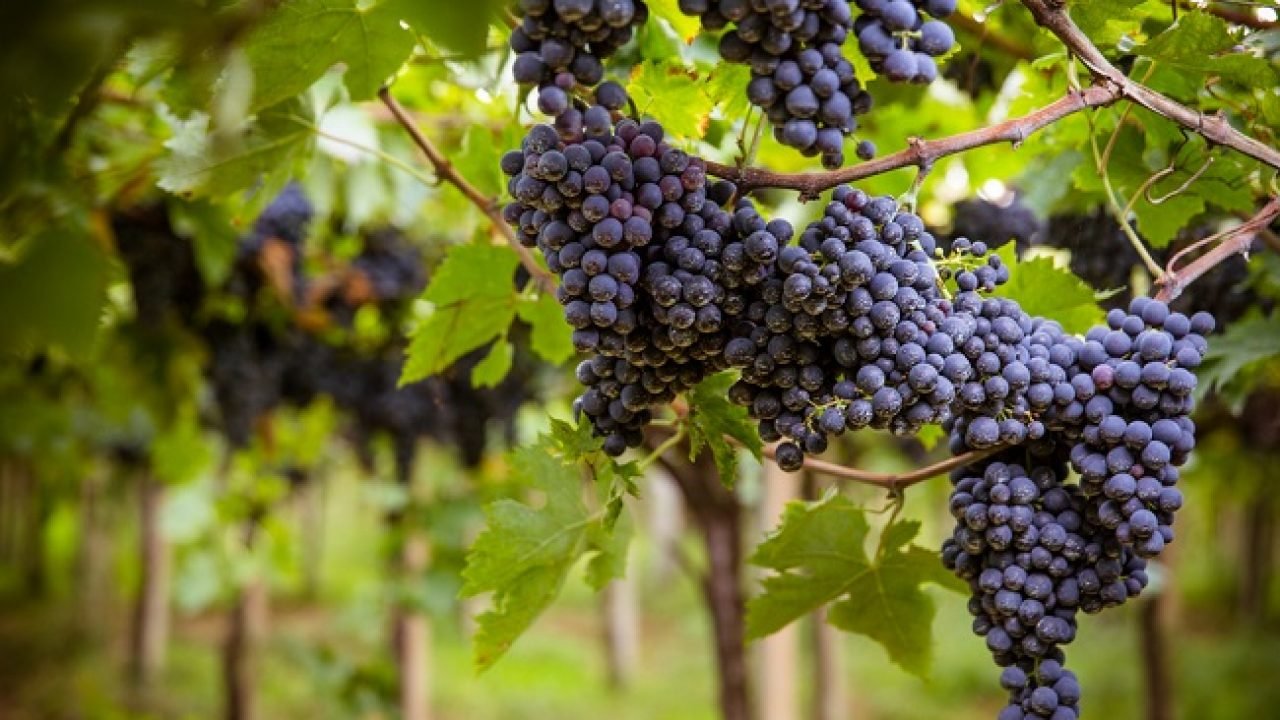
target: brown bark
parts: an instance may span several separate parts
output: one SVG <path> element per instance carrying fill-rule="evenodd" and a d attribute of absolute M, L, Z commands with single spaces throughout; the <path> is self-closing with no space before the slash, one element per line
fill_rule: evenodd
<path fill-rule="evenodd" d="M 430 622 L 428 617 L 416 609 L 402 605 L 396 609 L 395 626 L 394 632 L 399 676 L 399 689 L 401 716 L 404 720 L 430 720 L 432 715 L 430 701 Z M 425 571 L 428 565 L 429 547 L 427 539 L 420 534 L 415 533 L 404 540 L 399 567 L 400 577 L 413 577 Z"/>
<path fill-rule="evenodd" d="M 756 644 L 758 655 L 758 698 L 761 717 L 771 720 L 798 720 L 800 716 L 797 690 L 800 661 L 799 625 L 793 624 L 761 640 Z M 772 463 L 763 465 L 763 499 L 759 512 L 760 523 L 765 532 L 770 531 L 778 525 L 789 501 L 798 498 L 803 488 L 800 475 L 785 472 Z"/>
<path fill-rule="evenodd" d="M 230 615 L 223 651 L 223 675 L 225 702 L 224 712 L 227 720 L 255 720 L 257 716 L 257 684 L 259 647 L 267 625 L 268 601 L 267 585 L 264 578 L 254 576 L 237 593 Z M 246 523 L 244 545 L 246 551 L 251 551 L 255 543 L 258 521 L 250 518 Z"/>
<path fill-rule="evenodd" d="M 111 614 L 108 608 L 111 600 L 108 579 L 110 551 L 112 538 L 106 516 L 105 479 L 98 470 L 86 477 L 81 487 L 80 504 L 80 532 L 77 551 L 76 568 L 77 593 L 76 634 L 79 639 L 91 643 L 97 643 L 103 639 L 105 628 L 104 619 Z"/>
<path fill-rule="evenodd" d="M 1143 660 L 1144 690 L 1146 701 L 1145 720 L 1174 720 L 1173 686 L 1167 650 L 1167 629 L 1162 608 L 1165 598 L 1164 592 L 1157 592 L 1141 603 L 1138 610 L 1140 617 L 1140 653 Z"/>
<path fill-rule="evenodd" d="M 1261 624 L 1265 620 L 1274 565 L 1274 550 L 1276 539 L 1275 519 L 1272 504 L 1265 492 L 1262 497 L 1258 498 L 1248 507 L 1242 528 L 1244 536 L 1242 544 L 1243 556 L 1240 591 L 1240 617 L 1243 622 L 1253 625 Z"/>
<path fill-rule="evenodd" d="M 400 601 L 393 607 L 391 622 L 391 642 L 397 668 L 400 716 L 403 720 L 431 720 L 430 651 L 430 620 L 420 610 Z M 414 527 L 405 513 L 397 511 L 389 514 L 386 519 L 388 529 L 400 542 L 399 551 L 393 559 L 389 571 L 394 583 L 399 584 L 424 572 L 429 565 L 430 545 L 425 533 Z M 400 439 L 396 449 L 396 480 L 405 491 L 407 497 L 413 498 L 413 468 L 417 449 L 412 440 Z"/>
<path fill-rule="evenodd" d="M 845 715 L 843 709 L 845 704 L 844 687 L 842 682 L 839 635 L 838 631 L 827 623 L 827 609 L 823 607 L 811 614 L 809 625 L 811 633 L 811 650 L 813 654 L 812 672 L 813 676 L 811 706 L 811 717 L 815 720 L 838 720 Z M 820 491 L 817 479 L 810 473 L 805 473 L 803 485 L 803 495 L 806 500 L 814 500 L 819 497 Z"/>
<path fill-rule="evenodd" d="M 685 444 L 662 459 L 662 463 L 676 480 L 689 510 L 702 534 L 708 565 L 707 573 L 701 582 L 704 599 L 711 615 L 718 674 L 718 695 L 722 720 L 753 720 L 745 647 L 745 609 L 743 591 L 743 559 L 741 545 L 741 508 L 736 496 L 722 485 L 716 467 L 709 453 L 703 453 L 694 464 L 687 463 L 688 449 Z"/>
<path fill-rule="evenodd" d="M 169 594 L 171 571 L 170 549 L 161 529 L 161 518 L 166 496 L 166 488 L 151 475 L 149 469 L 139 472 L 139 561 L 141 569 L 141 583 L 135 599 L 131 645 L 130 679 L 137 698 L 142 699 L 154 685 L 165 663 L 170 625 Z"/>
<path fill-rule="evenodd" d="M 609 582 L 601 595 L 601 608 L 607 677 L 609 687 L 614 690 L 622 690 L 628 686 L 638 664 L 640 643 L 640 626 L 636 583 L 632 575 Z"/>

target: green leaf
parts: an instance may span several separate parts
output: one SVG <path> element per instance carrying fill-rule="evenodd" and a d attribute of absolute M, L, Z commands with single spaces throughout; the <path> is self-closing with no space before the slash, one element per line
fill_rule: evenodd
<path fill-rule="evenodd" d="M 194 407 L 189 407 L 179 414 L 176 421 L 161 429 L 154 438 L 151 449 L 151 460 L 156 475 L 161 481 L 171 484 L 183 484 L 193 480 L 207 467 L 212 457 L 212 451 L 202 434 Z"/>
<path fill-rule="evenodd" d="M 487 244 L 452 246 L 425 292 L 425 299 L 434 304 L 434 309 L 413 335 L 401 380 L 402 384 L 408 384 L 442 372 L 464 355 L 487 344 L 506 332 L 515 316 L 517 298 L 512 278 L 519 259 L 509 247 Z"/>
<path fill-rule="evenodd" d="M 1220 389 L 1229 384 L 1242 371 L 1254 363 L 1280 355 L 1280 325 L 1275 318 L 1256 317 L 1245 321 L 1234 323 L 1221 335 L 1213 337 L 1210 341 L 1204 364 L 1199 371 L 1199 381 L 1204 384 L 1204 390 Z"/>
<path fill-rule="evenodd" d="M 746 117 L 751 108 L 745 89 L 751 78 L 750 70 L 746 66 L 730 63 L 721 63 L 712 70 L 706 85 L 706 92 L 715 105 L 720 106 L 724 117 L 733 120 Z"/>
<path fill-rule="evenodd" d="M 1001 289 L 1001 295 L 1017 301 L 1026 312 L 1033 316 L 1043 316 L 1058 321 L 1067 332 L 1081 334 L 1104 319 L 1103 311 L 1096 301 L 1095 291 L 1086 283 L 1068 270 L 1058 267 L 1051 258 L 1041 257 L 1018 263 L 1013 267 L 1011 281 Z"/>
<path fill-rule="evenodd" d="M 885 530 L 876 557 L 869 557 L 864 547 L 870 530 L 864 512 L 844 496 L 833 494 L 815 504 L 792 503 L 787 508 L 780 528 L 757 549 L 751 563 L 777 572 L 763 581 L 764 592 L 748 604 L 747 637 L 761 638 L 832 602 L 828 622 L 839 628 L 867 636 L 884 646 L 892 661 L 920 677 L 928 671 L 932 653 L 930 630 L 935 610 L 933 601 L 920 587 L 927 582 L 951 589 L 962 589 L 962 583 L 945 571 L 936 553 L 908 543 L 916 536 L 918 523 L 900 523 Z"/>
<path fill-rule="evenodd" d="M 633 69 L 627 91 L 635 101 L 641 114 L 650 116 L 662 124 L 670 136 L 677 138 L 697 139 L 704 136 L 709 124 L 711 111 L 714 104 L 705 89 L 705 78 L 679 64 L 667 62 L 647 61 Z"/>
<path fill-rule="evenodd" d="M 486 51 L 490 24 L 504 4 L 499 0 L 474 0 L 465 3 L 454 0 L 390 0 L 387 4 L 414 28 L 426 36 L 435 44 L 464 57 L 477 57 Z"/>
<path fill-rule="evenodd" d="M 576 462 L 602 450 L 602 439 L 595 436 L 590 423 L 582 422 L 574 424 L 551 417 L 551 439 L 555 452 L 560 455 L 568 462 Z"/>
<path fill-rule="evenodd" d="M 544 436 L 539 444 L 514 451 L 509 459 L 514 478 L 543 494 L 544 502 L 538 508 L 506 498 L 485 506 L 486 527 L 468 552 L 461 593 L 464 598 L 492 592 L 492 608 L 479 616 L 475 645 L 475 661 L 480 670 L 491 666 L 555 599 L 574 565 L 587 553 L 594 554 L 587 578 L 593 583 L 605 583 L 624 567 L 625 542 L 604 528 L 600 514 L 590 514 L 583 502 L 580 467 L 550 454 L 551 439 Z"/>
<path fill-rule="evenodd" d="M 508 374 L 512 365 L 514 354 L 514 347 L 509 341 L 502 339 L 493 345 L 484 359 L 474 367 L 471 376 L 472 387 L 496 387 Z"/>
<path fill-rule="evenodd" d="M 106 297 L 108 257 L 91 239 L 86 229 L 54 226 L 29 241 L 25 254 L 13 264 L 0 263 L 0 314 L 4 319 L 0 324 L 0 347 L 5 352 L 36 352 L 58 346 L 75 358 L 84 359 L 91 353 L 100 327 L 100 318 Z"/>
<path fill-rule="evenodd" d="M 675 32 L 687 43 L 692 41 L 701 31 L 700 18 L 687 15 L 680 11 L 677 0 L 648 0 L 651 16 L 651 22 L 660 19 L 669 23 Z"/>
<path fill-rule="evenodd" d="M 1140 31 L 1144 15 L 1133 11 L 1146 0 L 1074 0 L 1070 5 L 1070 15 L 1083 32 L 1099 47 L 1112 46 L 1125 36 Z"/>
<path fill-rule="evenodd" d="M 1177 22 L 1135 51 L 1140 54 L 1151 58 L 1163 65 L 1173 66 L 1185 74 L 1200 75 L 1213 75 L 1250 87 L 1274 87 L 1277 83 L 1276 73 L 1270 62 L 1249 52 L 1233 51 L 1239 42 L 1226 21 L 1209 13 L 1192 11 L 1180 14 Z"/>
<path fill-rule="evenodd" d="M 727 398 L 728 389 L 737 380 L 733 373 L 725 372 L 707 379 L 694 388 L 689 395 L 690 414 L 687 421 L 690 445 L 690 456 L 693 460 L 706 448 L 711 450 L 722 481 L 729 488 L 736 483 L 738 462 L 736 447 L 726 438 L 733 438 L 752 453 L 757 460 L 762 459 L 763 444 L 745 408 L 734 405 Z"/>
<path fill-rule="evenodd" d="M 410 56 L 414 43 L 413 35 L 400 26 L 404 2 L 384 2 L 372 5 L 351 0 L 289 0 L 266 16 L 265 20 L 248 36 L 245 49 L 256 82 L 251 110 L 268 107 L 302 93 L 339 62 L 345 66 L 344 81 L 354 101 L 370 98 Z"/>
<path fill-rule="evenodd" d="M 572 339 L 572 330 L 564 319 L 562 308 L 553 295 L 541 292 L 536 298 L 521 300 L 516 310 L 520 318 L 531 327 L 530 342 L 531 349 L 540 357 L 550 363 L 558 365 L 567 362 L 574 354 Z"/>
<path fill-rule="evenodd" d="M 191 239 L 198 267 L 203 278 L 208 285 L 214 287 L 219 286 L 228 276 L 238 248 L 236 228 L 222 208 L 207 200 L 185 202 L 174 200 L 169 203 L 169 211 L 172 224 L 178 234 Z"/>
<path fill-rule="evenodd" d="M 259 185 L 266 178 L 272 179 L 259 191 L 262 196 L 273 196 L 291 174 L 293 163 L 314 137 L 314 127 L 300 101 L 293 100 L 263 111 L 254 123 L 241 133 L 218 132 L 211 129 L 208 115 L 196 113 L 189 120 L 177 122 L 174 137 L 164 144 L 170 152 L 159 164 L 158 185 L 169 192 L 186 197 L 225 196 Z"/>

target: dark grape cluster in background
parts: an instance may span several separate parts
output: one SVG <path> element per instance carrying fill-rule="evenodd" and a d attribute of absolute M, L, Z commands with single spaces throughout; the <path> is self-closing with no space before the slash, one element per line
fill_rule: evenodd
<path fill-rule="evenodd" d="M 518 84 L 538 86 L 538 109 L 556 118 L 572 108 L 572 93 L 577 87 L 593 88 L 604 79 L 603 61 L 632 39 L 636 27 L 642 26 L 648 16 L 648 9 L 643 0 L 520 0 L 517 7 L 522 20 L 510 36 L 510 47 L 515 52 L 514 75 Z"/>
<path fill-rule="evenodd" d="M 497 388 L 472 388 L 470 372 L 484 357 L 483 349 L 463 357 L 445 374 L 400 387 L 406 340 L 396 331 L 375 347 L 352 340 L 352 325 L 358 308 L 376 304 L 388 327 L 400 328 L 410 303 L 422 293 L 427 281 L 422 255 L 397 228 L 385 227 L 364 232 L 360 254 L 331 278 L 307 276 L 302 262 L 314 209 L 299 185 L 291 184 L 266 208 L 240 243 L 228 280 L 220 287 L 207 288 L 196 262 L 192 242 L 174 232 L 163 204 L 115 212 L 112 225 L 133 286 L 140 324 L 160 324 L 171 312 L 186 328 L 201 337 L 208 349 L 206 372 L 211 384 L 217 426 L 234 448 L 250 445 L 261 420 L 279 406 L 305 407 L 323 395 L 351 416 L 358 447 L 367 452 L 369 438 L 382 432 L 392 440 L 400 472 L 406 472 L 419 439 L 427 437 L 458 449 L 463 462 L 472 467 L 481 460 L 493 424 L 511 439 L 515 414 L 534 384 L 532 359 L 517 351 L 513 369 Z M 243 308 L 243 314 L 223 315 L 205 307 L 214 292 L 220 296 L 211 306 L 225 306 L 229 299 Z M 284 251 L 288 279 L 269 277 Z M 317 311 L 329 326 L 314 327 Z M 511 330 L 518 336 L 528 330 L 519 324 Z"/>

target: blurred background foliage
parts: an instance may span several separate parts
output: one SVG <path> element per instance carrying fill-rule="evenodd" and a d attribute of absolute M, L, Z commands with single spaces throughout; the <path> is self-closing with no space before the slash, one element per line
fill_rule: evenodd
<path fill-rule="evenodd" d="M 439 182 L 375 95 L 385 82 L 462 175 L 489 197 L 505 191 L 498 160 L 538 118 L 510 78 L 504 3 L 415 0 L 57 0 L 0 7 L 0 520 L 0 719 L 214 718 L 250 691 L 256 718 L 392 718 L 402 713 L 405 621 L 426 632 L 429 703 L 438 718 L 716 718 L 712 632 L 695 577 L 708 562 L 676 489 L 660 471 L 641 479 L 627 579 L 598 597 L 574 576 L 563 596 L 496 667 L 477 675 L 471 652 L 477 602 L 459 600 L 465 552 L 483 528 L 486 501 L 530 495 L 502 451 L 536 439 L 572 398 L 571 351 L 554 302 L 523 285 L 513 253 L 491 242 L 489 220 L 454 189 Z M 1072 652 L 1092 717 L 1141 718 L 1164 693 L 1181 719 L 1269 718 L 1280 702 L 1280 590 L 1276 574 L 1280 375 L 1280 261 L 1264 252 L 1222 267 L 1180 301 L 1224 320 L 1199 421 L 1203 439 L 1185 483 L 1189 497 L 1175 549 L 1160 566 L 1155 597 L 1088 621 Z M 1023 258 L 1046 257 L 1108 294 L 1053 309 L 1090 321 L 1151 283 L 1108 210 L 1104 177 L 1132 206 L 1136 229 L 1160 258 L 1251 210 L 1275 188 L 1274 174 L 1144 111 L 1115 107 L 1073 116 L 1018 144 L 983 147 L 941 162 L 921 189 L 918 210 L 940 235 L 1005 232 Z M 770 679 L 762 646 L 752 646 L 758 691 L 787 694 L 796 717 L 903 719 L 992 717 L 1002 700 L 959 596 L 930 587 L 938 609 L 928 681 L 906 674 L 867 638 L 825 634 L 809 619 L 797 625 L 789 680 Z M 946 81 L 927 88 L 887 86 L 860 65 L 878 104 L 858 133 L 886 152 L 1026 113 L 1063 95 L 1073 82 L 1061 46 L 1016 3 L 961 2 L 960 49 L 946 64 Z M 1186 9 L 1176 25 L 1168 2 L 1076 0 L 1072 13 L 1099 46 L 1153 88 L 1208 112 L 1223 111 L 1240 129 L 1273 145 L 1280 125 L 1276 77 L 1280 38 L 1273 25 L 1244 34 L 1217 15 Z M 713 44 L 668 0 L 651 0 L 652 19 L 609 66 L 638 103 L 693 152 L 725 163 L 741 156 L 779 171 L 814 167 L 757 130 L 742 93 L 746 70 L 719 62 Z M 406 345 L 448 302 L 425 285 L 452 258 L 463 282 L 490 275 L 510 315 L 471 345 L 417 351 L 417 361 L 441 374 L 397 391 Z M 777 525 L 779 501 L 802 490 L 743 456 L 735 492 L 748 550 Z M 832 451 L 835 459 L 888 472 L 927 464 L 934 445 L 869 433 Z M 913 490 L 903 516 L 923 523 L 922 544 L 936 548 L 950 522 L 941 481 Z M 290 243 L 261 218 L 291 191 L 305 197 L 310 220 Z M 788 192 L 761 191 L 759 203 L 799 224 L 822 210 Z M 307 361 L 333 357 L 334 372 L 309 396 L 287 386 Z M 902 195 L 915 176 L 903 169 L 859 183 L 869 192 Z M 1144 184 L 1167 167 L 1160 189 L 1185 188 L 1162 203 L 1143 195 Z M 878 509 L 883 494 L 846 487 L 858 504 Z M 1045 291 L 1027 287 L 1023 301 L 1043 303 Z M 1111 145 L 1107 165 L 1097 163 L 1097 145 Z"/>

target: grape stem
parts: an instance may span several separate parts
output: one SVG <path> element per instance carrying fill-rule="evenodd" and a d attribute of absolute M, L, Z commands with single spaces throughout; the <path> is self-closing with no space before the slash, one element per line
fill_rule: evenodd
<path fill-rule="evenodd" d="M 557 284 L 554 276 L 537 262 L 530 250 L 521 243 L 503 217 L 497 200 L 486 196 L 465 178 L 440 150 L 421 132 L 407 110 L 395 100 L 387 86 L 379 90 L 379 97 L 395 119 L 405 130 L 430 163 L 438 179 L 454 186 L 474 205 L 486 215 L 495 230 L 501 234 L 516 252 L 521 263 L 543 292 L 553 293 Z"/>
<path fill-rule="evenodd" d="M 976 463 L 1008 448 L 1004 445 L 999 445 L 988 449 L 972 451 L 905 473 L 880 473 L 858 469 L 806 456 L 804 462 L 804 468 L 812 472 L 864 484 L 879 486 L 894 492 L 898 492 L 959 468 Z M 661 447 L 665 451 L 683 439 L 683 433 L 670 426 L 652 426 L 648 429 L 654 432 L 672 435 Z M 767 459 L 776 460 L 777 442 L 764 446 L 762 453 Z M 735 447 L 746 448 L 736 438 L 727 435 L 723 438 Z M 675 407 L 678 418 L 683 419 L 682 407 Z M 650 458 L 658 458 L 663 454 L 655 451 L 642 464 Z"/>
<path fill-rule="evenodd" d="M 1217 114 L 1207 115 L 1187 107 L 1140 83 L 1129 78 L 1107 60 L 1103 54 L 1076 25 L 1065 10 L 1065 3 L 1061 0 L 1021 0 L 1039 25 L 1053 33 L 1085 66 L 1093 76 L 1096 84 L 1110 87 L 1117 96 L 1162 116 L 1204 137 L 1212 143 L 1228 147 L 1275 168 L 1280 168 L 1280 151 L 1235 130 L 1224 116 Z"/>
<path fill-rule="evenodd" d="M 803 200 L 816 199 L 824 190 L 909 166 L 924 167 L 943 158 L 980 147 L 1007 142 L 1018 145 L 1033 133 L 1085 109 L 1106 106 L 1123 99 L 1148 109 L 1202 136 L 1211 143 L 1228 147 L 1280 170 L 1280 151 L 1239 132 L 1220 114 L 1209 115 L 1193 110 L 1130 78 L 1113 66 L 1067 15 L 1061 0 L 1020 0 L 1031 12 L 1037 23 L 1057 36 L 1072 54 L 1082 62 L 1094 78 L 1094 84 L 1024 116 L 972 131 L 934 140 L 913 139 L 905 150 L 857 165 L 829 172 L 779 173 L 756 167 L 737 167 L 707 161 L 708 174 L 735 182 L 742 193 L 763 188 L 789 189 L 799 191 Z"/>
<path fill-rule="evenodd" d="M 978 462 L 1005 449 L 1005 445 L 987 449 L 972 451 L 902 474 L 880 473 L 852 468 L 806 456 L 803 467 L 809 471 L 859 483 L 879 486 L 896 492 Z M 776 459 L 777 444 L 765 446 L 763 454 L 770 459 Z"/>
<path fill-rule="evenodd" d="M 1255 239 L 1280 215 L 1280 197 L 1272 199 L 1251 219 L 1208 240 L 1218 240 L 1219 244 L 1183 268 L 1175 270 L 1176 265 L 1186 253 L 1201 244 L 1194 245 L 1172 257 L 1162 277 L 1157 283 L 1160 289 L 1155 299 L 1168 302 L 1177 298 L 1187 286 L 1217 266 L 1236 254 L 1245 254 L 1249 252 Z"/>
<path fill-rule="evenodd" d="M 789 189 L 799 191 L 803 199 L 815 199 L 824 191 L 834 187 L 906 167 L 926 168 L 934 165 L 939 159 L 980 147 L 1008 142 L 1017 146 L 1033 133 L 1066 117 L 1085 109 L 1109 105 L 1120 98 L 1119 90 L 1103 85 L 1097 85 L 1072 93 L 1050 104 L 1026 115 L 976 130 L 934 140 L 911 138 L 905 150 L 836 171 L 796 173 L 779 173 L 756 167 L 739 167 L 707 161 L 707 170 L 709 174 L 734 182 L 742 193 L 762 188 Z"/>

